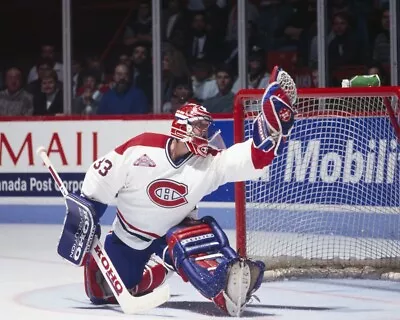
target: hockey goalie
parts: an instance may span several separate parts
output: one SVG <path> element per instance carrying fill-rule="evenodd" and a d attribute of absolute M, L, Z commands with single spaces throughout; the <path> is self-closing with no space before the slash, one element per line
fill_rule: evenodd
<path fill-rule="evenodd" d="M 98 234 L 100 220 L 108 204 L 116 198 L 117 210 L 111 231 L 105 236 L 104 247 L 122 281 L 131 294 L 135 296 L 149 294 L 166 280 L 168 274 L 175 272 L 185 281 L 191 283 L 202 295 L 231 316 L 240 316 L 252 296 L 261 285 L 265 266 L 263 262 L 251 260 L 240 256 L 230 245 L 226 235 L 216 220 L 209 216 L 198 219 L 195 213 L 196 206 L 204 196 L 212 192 L 225 183 L 255 179 L 263 175 L 267 166 L 279 155 L 291 132 L 294 122 L 293 106 L 296 94 L 292 79 L 290 89 L 280 78 L 280 70 L 276 69 L 271 82 L 263 94 L 261 111 L 254 121 L 252 139 L 226 149 L 219 131 L 213 132 L 213 120 L 211 115 L 203 106 L 189 103 L 183 106 L 176 112 L 169 135 L 144 133 L 125 142 L 93 163 L 87 171 L 80 195 L 71 195 L 71 202 L 60 241 L 59 255 L 71 260 L 71 248 L 76 242 L 71 236 L 80 228 L 91 232 L 80 232 L 84 249 L 73 255 L 75 264 L 84 266 L 84 278 L 86 294 L 94 304 L 116 303 L 115 299 L 94 259 L 88 254 L 91 240 L 86 234 Z M 90 217 L 84 216 L 88 223 L 82 225 L 82 208 L 89 208 Z"/>

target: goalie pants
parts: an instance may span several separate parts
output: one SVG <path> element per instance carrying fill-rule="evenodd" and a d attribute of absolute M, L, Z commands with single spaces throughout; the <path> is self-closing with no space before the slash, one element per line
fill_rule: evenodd
<path fill-rule="evenodd" d="M 108 233 L 105 239 L 104 247 L 119 275 L 127 288 L 132 289 L 141 281 L 146 264 L 153 253 L 157 254 L 158 256 L 162 258 L 162 254 L 164 249 L 167 245 L 164 237 L 154 240 L 148 248 L 141 250 L 134 249 L 128 246 L 124 243 L 113 233 Z"/>

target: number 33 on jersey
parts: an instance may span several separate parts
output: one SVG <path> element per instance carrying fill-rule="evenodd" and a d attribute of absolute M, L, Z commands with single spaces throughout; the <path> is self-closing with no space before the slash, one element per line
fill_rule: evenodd
<path fill-rule="evenodd" d="M 111 168 L 112 168 L 112 162 L 109 160 L 104 158 L 100 160 L 99 160 L 94 163 L 93 168 L 102 176 L 106 176 Z"/>

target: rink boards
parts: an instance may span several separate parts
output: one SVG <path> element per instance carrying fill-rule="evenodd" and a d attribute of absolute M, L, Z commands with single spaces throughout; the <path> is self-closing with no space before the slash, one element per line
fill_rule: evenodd
<path fill-rule="evenodd" d="M 337 126 L 344 128 L 351 126 L 358 128 L 357 138 L 348 136 L 343 129 L 343 136 L 332 136 L 332 142 L 319 138 L 328 130 L 332 122 L 330 118 L 302 120 L 301 125 L 309 127 L 306 137 L 303 130 L 298 130 L 301 126 L 296 125 L 292 133 L 290 142 L 279 159 L 274 161 L 266 175 L 267 183 L 263 182 L 264 189 L 274 188 L 274 194 L 279 193 L 285 194 L 285 198 L 280 200 L 286 203 L 296 203 L 296 199 L 308 197 L 308 203 L 317 204 L 324 199 L 323 192 L 342 192 L 341 203 L 352 206 L 373 206 L 388 207 L 387 214 L 375 214 L 370 209 L 368 214 L 371 218 L 365 219 L 362 211 L 343 213 L 366 222 L 367 228 L 371 223 L 376 227 L 381 224 L 385 234 L 397 232 L 398 219 L 396 214 L 400 202 L 398 196 L 400 188 L 399 169 L 399 148 L 396 142 L 388 120 L 381 117 L 358 117 L 334 119 Z M 3 122 L 0 131 L 0 222 L 24 222 L 61 223 L 63 214 L 59 193 L 35 152 L 36 148 L 42 145 L 48 148 L 50 157 L 71 191 L 78 191 L 82 182 L 86 168 L 96 159 L 124 141 L 145 131 L 168 133 L 170 126 L 170 120 L 161 119 L 153 120 L 141 118 L 137 120 L 114 120 L 102 121 L 90 120 L 76 121 L 72 120 L 18 121 Z M 204 198 L 206 208 L 201 209 L 202 214 L 210 213 L 219 217 L 219 221 L 227 228 L 234 228 L 234 215 L 233 204 L 234 198 L 233 183 L 221 187 L 212 194 Z M 229 147 L 233 142 L 233 124 L 231 119 L 216 120 L 215 125 L 221 129 L 225 142 Z M 338 208 L 332 212 L 326 211 L 311 210 L 318 220 L 338 219 Z M 266 210 L 260 214 L 274 215 L 274 219 L 287 219 L 280 211 Z M 263 202 L 277 201 L 272 194 L 266 193 Z M 340 140 L 340 147 L 335 146 L 336 153 L 330 152 L 329 143 L 336 143 Z M 362 129 L 368 127 L 379 128 L 373 132 Z M 360 147 L 359 141 L 370 148 Z M 270 174 L 276 171 L 283 172 L 278 175 Z M 295 190 L 288 194 L 282 190 Z M 346 229 L 337 231 L 346 234 Z M 379 195 L 375 198 L 371 198 L 371 194 Z M 51 214 L 55 209 L 59 214 Z M 296 211 L 292 214 L 303 214 Z"/>

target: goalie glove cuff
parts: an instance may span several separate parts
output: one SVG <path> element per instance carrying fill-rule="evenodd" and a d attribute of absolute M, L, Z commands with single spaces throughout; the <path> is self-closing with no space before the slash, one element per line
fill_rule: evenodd
<path fill-rule="evenodd" d="M 273 138 L 270 134 L 264 115 L 261 112 L 256 118 L 253 123 L 253 144 L 256 148 L 264 151 L 267 152 L 274 148 L 276 144 L 275 140 Z"/>
<path fill-rule="evenodd" d="M 272 150 L 274 151 L 274 155 L 277 156 L 281 154 L 287 139 L 282 134 L 276 133 L 273 135 L 271 135 L 270 130 L 263 114 L 264 113 L 260 113 L 254 121 L 253 126 L 253 145 L 254 147 L 267 153 Z"/>

